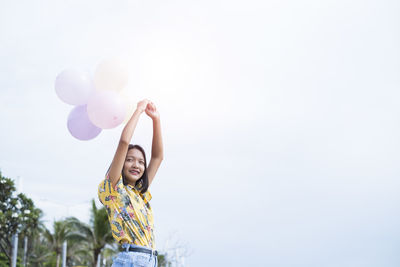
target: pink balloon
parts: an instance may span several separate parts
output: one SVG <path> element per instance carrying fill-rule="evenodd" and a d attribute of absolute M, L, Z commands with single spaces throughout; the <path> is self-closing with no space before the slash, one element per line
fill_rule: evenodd
<path fill-rule="evenodd" d="M 67 126 L 70 133 L 76 138 L 80 140 L 89 140 L 94 138 L 99 135 L 102 130 L 94 125 L 92 123 L 89 119 L 87 112 L 87 106 L 85 105 L 83 106 L 78 106 L 72 109 L 68 117 Z"/>
<path fill-rule="evenodd" d="M 107 90 L 95 92 L 89 99 L 87 107 L 88 114 L 89 118 L 93 124 L 100 128 L 104 129 L 108 129 L 116 127 L 123 122 L 126 112 L 126 105 L 125 103 L 116 92 Z"/>
<path fill-rule="evenodd" d="M 92 81 L 88 74 L 75 70 L 68 69 L 70 70 L 65 70 L 58 75 L 55 82 L 55 86 L 56 92 L 59 98 L 64 102 L 68 104 L 75 105 L 84 105 L 87 103 L 88 99 L 94 88 Z"/>

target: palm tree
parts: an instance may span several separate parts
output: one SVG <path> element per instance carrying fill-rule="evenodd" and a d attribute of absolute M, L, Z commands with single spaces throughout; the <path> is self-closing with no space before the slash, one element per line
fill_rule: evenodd
<path fill-rule="evenodd" d="M 101 254 L 106 263 L 105 267 L 106 266 L 111 266 L 112 262 L 112 258 L 119 252 L 118 245 L 117 243 L 113 242 L 113 244 L 109 244 L 102 250 Z"/>
<path fill-rule="evenodd" d="M 69 241 L 68 245 L 67 254 L 67 266 L 74 266 L 79 265 L 86 266 L 90 264 L 92 260 L 92 256 L 88 253 L 90 250 L 87 243 L 84 239 L 81 239 L 81 241 Z"/>
<path fill-rule="evenodd" d="M 103 207 L 99 209 L 96 207 L 94 199 L 92 202 L 91 217 L 89 225 L 82 222 L 75 218 L 69 218 L 69 223 L 74 226 L 75 230 L 80 233 L 82 238 L 83 238 L 87 244 L 88 249 L 92 250 L 93 262 L 93 266 L 96 266 L 97 264 L 98 257 L 105 246 L 112 243 L 113 239 L 111 231 L 108 220 L 108 215 L 106 209 Z"/>
<path fill-rule="evenodd" d="M 53 235 L 48 229 L 45 229 L 44 236 L 47 240 L 49 244 L 50 248 L 56 255 L 57 261 L 56 266 L 59 267 L 60 262 L 60 258 L 64 241 L 68 241 L 72 242 L 81 241 L 83 238 L 79 233 L 75 232 L 70 221 L 71 218 L 66 218 L 68 219 L 58 221 L 54 221 L 53 227 L 54 231 Z"/>
<path fill-rule="evenodd" d="M 44 224 L 40 220 L 38 228 L 33 231 L 28 241 L 28 249 L 27 262 L 28 266 L 41 266 L 41 262 L 42 263 L 50 259 L 52 255 L 52 253 L 49 249 L 48 240 L 45 236 L 46 228 Z"/>

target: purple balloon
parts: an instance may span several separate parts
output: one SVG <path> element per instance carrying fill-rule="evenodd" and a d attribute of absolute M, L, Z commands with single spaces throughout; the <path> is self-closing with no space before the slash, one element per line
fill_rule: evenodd
<path fill-rule="evenodd" d="M 87 112 L 87 105 L 77 106 L 73 108 L 68 117 L 67 125 L 68 129 L 72 136 L 80 140 L 89 140 L 94 138 L 99 135 L 102 130 L 94 125 L 89 119 Z"/>

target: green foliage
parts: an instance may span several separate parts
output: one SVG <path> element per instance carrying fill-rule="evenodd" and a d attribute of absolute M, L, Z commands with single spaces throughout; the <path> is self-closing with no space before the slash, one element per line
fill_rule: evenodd
<path fill-rule="evenodd" d="M 98 256 L 101 252 L 103 258 L 107 260 L 107 266 L 111 264 L 111 260 L 118 252 L 118 246 L 113 239 L 108 219 L 108 215 L 105 207 L 97 208 L 94 200 L 92 201 L 91 214 L 91 218 L 89 224 L 84 223 L 74 217 L 65 218 L 54 222 L 52 233 L 41 223 L 42 211 L 34 206 L 33 201 L 23 194 L 16 194 L 16 190 L 15 185 L 12 179 L 2 176 L 0 171 L 0 267 L 6 267 L 10 266 L 11 251 L 11 239 L 13 234 L 18 232 L 19 236 L 17 266 L 22 266 L 22 258 L 24 254 L 24 238 L 28 236 L 27 266 L 50 267 L 61 265 L 61 257 L 63 242 L 67 240 L 67 266 L 75 266 L 79 265 L 88 266 L 96 266 Z M 169 267 L 170 263 L 163 254 L 158 256 L 159 267 Z"/>
<path fill-rule="evenodd" d="M 40 218 L 42 214 L 41 210 L 35 207 L 32 200 L 21 193 L 17 195 L 15 185 L 13 180 L 4 176 L 0 173 L 0 246 L 8 259 L 10 259 L 11 249 L 11 237 L 17 232 L 26 235 L 30 235 L 38 226 Z"/>
<path fill-rule="evenodd" d="M 166 258 L 165 255 L 161 254 L 160 253 L 157 257 L 158 263 L 158 267 L 166 267 L 170 266 L 170 264 Z"/>
<path fill-rule="evenodd" d="M 67 219 L 70 224 L 75 228 L 75 232 L 79 233 L 84 243 L 87 250 L 92 252 L 92 257 L 91 262 L 93 266 L 96 266 L 97 260 L 98 255 L 102 252 L 106 245 L 113 243 L 113 239 L 108 219 L 108 215 L 106 209 L 103 207 L 99 209 L 96 206 L 93 199 L 92 204 L 90 224 L 86 224 L 73 217 Z"/>
<path fill-rule="evenodd" d="M 0 267 L 6 267 L 10 266 L 9 260 L 7 256 L 3 253 L 0 253 Z"/>
<path fill-rule="evenodd" d="M 57 265 L 57 256 L 53 251 L 46 259 L 45 261 L 40 263 L 37 265 L 35 266 L 48 267 L 53 267 Z"/>
<path fill-rule="evenodd" d="M 4 253 L 0 253 L 0 267 L 8 267 L 10 266 L 10 262 L 7 257 Z M 17 258 L 17 262 L 16 266 L 19 267 L 23 267 L 22 261 L 20 257 Z"/>
<path fill-rule="evenodd" d="M 47 239 L 44 237 L 44 233 L 46 230 L 45 226 L 40 222 L 38 227 L 32 230 L 32 234 L 28 237 L 27 266 L 43 266 L 43 263 L 47 261 L 51 257 L 52 253 L 49 246 Z M 21 236 L 21 240 L 20 244 L 19 251 L 23 252 L 23 240 L 24 236 Z"/>
<path fill-rule="evenodd" d="M 0 232 L 3 236 L 3 234 L 11 235 L 15 234 L 18 230 L 21 232 L 28 232 L 30 228 L 37 228 L 38 220 L 41 214 L 41 210 L 34 208 L 33 201 L 21 193 L 16 196 L 16 191 L 14 183 L 12 179 L 2 176 L 0 171 Z"/>

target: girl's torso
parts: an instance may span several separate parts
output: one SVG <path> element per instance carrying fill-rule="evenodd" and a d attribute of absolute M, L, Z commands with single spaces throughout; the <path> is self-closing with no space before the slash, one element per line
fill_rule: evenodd
<path fill-rule="evenodd" d="M 113 189 L 110 181 L 107 176 L 100 184 L 98 188 L 98 194 L 100 202 L 104 205 L 107 211 L 112 233 L 115 240 L 121 244 L 125 243 L 134 244 L 150 248 L 155 249 L 154 230 L 154 223 L 152 210 L 149 202 L 152 197 L 149 191 L 142 194 L 137 189 L 130 185 L 124 185 L 121 176 L 115 187 Z"/>

